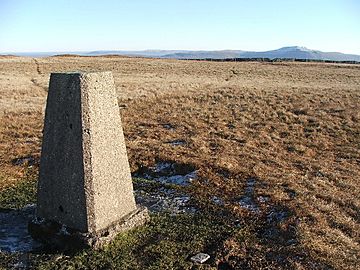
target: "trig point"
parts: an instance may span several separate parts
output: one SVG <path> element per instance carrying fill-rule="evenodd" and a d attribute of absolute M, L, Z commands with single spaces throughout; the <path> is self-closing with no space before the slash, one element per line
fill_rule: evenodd
<path fill-rule="evenodd" d="M 37 200 L 37 218 L 29 224 L 29 230 L 33 237 L 49 244 L 82 245 L 98 247 L 109 241 L 119 232 L 144 223 L 148 218 L 147 209 L 137 206 L 134 199 L 132 182 L 113 78 L 111 72 L 97 72 L 89 73 L 76 72 L 72 73 L 55 73 L 51 74 L 45 117 Z"/>

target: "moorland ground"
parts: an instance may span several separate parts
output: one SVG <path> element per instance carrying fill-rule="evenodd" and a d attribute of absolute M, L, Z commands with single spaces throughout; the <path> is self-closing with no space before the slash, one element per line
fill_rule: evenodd
<path fill-rule="evenodd" d="M 32 268 L 60 268 L 187 269 L 273 269 L 355 269 L 360 263 L 360 192 L 360 65 L 310 63 L 206 62 L 116 57 L 79 57 L 71 56 L 40 58 L 30 58 L 3 56 L 0 60 L 0 208 L 18 208 L 35 201 L 36 186 L 49 74 L 53 72 L 80 70 L 90 71 L 109 70 L 113 73 L 119 101 L 131 170 L 135 172 L 161 161 L 173 162 L 197 169 L 197 179 L 184 189 L 199 211 L 181 215 L 154 214 L 149 225 L 121 235 L 111 246 L 99 251 L 86 250 L 67 255 L 37 253 L 27 255 Z M 201 251 L 209 253 L 212 257 L 206 265 L 193 265 L 189 260 L 189 256 Z M 253 180 L 251 198 L 256 202 L 257 211 L 244 207 L 240 202 L 243 195 L 249 194 L 249 179 Z M 17 260 L 17 254 L 0 253 L 0 267 L 6 268 Z M 182 141 L 172 145 L 171 141 Z"/>

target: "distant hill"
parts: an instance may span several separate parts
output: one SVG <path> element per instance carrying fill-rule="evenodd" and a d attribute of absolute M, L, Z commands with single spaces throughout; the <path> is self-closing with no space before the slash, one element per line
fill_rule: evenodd
<path fill-rule="evenodd" d="M 105 50 L 101 50 L 99 51 L 92 51 L 85 54 L 94 56 L 101 55 L 114 55 L 118 54 L 119 55 L 136 56 L 147 57 L 162 57 L 167 54 L 184 53 L 188 52 L 184 50 L 152 50 L 132 51 L 113 50 L 109 50 L 103 51 Z"/>
<path fill-rule="evenodd" d="M 163 58 L 187 59 L 204 59 L 208 58 L 217 59 L 236 58 L 243 53 L 244 53 L 244 51 L 236 50 L 223 50 L 221 51 L 192 51 L 180 52 L 167 54 L 160 56 Z"/>
<path fill-rule="evenodd" d="M 152 57 L 161 58 L 184 59 L 201 59 L 212 58 L 217 59 L 234 58 L 239 57 L 239 55 L 245 51 L 238 50 L 232 50 L 210 51 L 201 51 L 179 50 L 154 50 L 132 51 L 110 51 L 93 51 L 86 54 L 95 56 L 100 55 L 113 55 L 115 54 L 131 56 Z"/>
<path fill-rule="evenodd" d="M 241 58 L 263 58 L 276 59 L 274 58 L 282 59 L 286 58 L 299 59 L 322 60 L 339 61 L 356 61 L 360 62 L 360 55 L 348 54 L 337 52 L 323 52 L 318 50 L 314 50 L 303 47 L 295 46 L 288 47 L 284 47 L 279 49 L 260 52 L 251 51 L 233 50 L 204 51 L 182 50 L 153 50 L 133 51 L 111 50 L 103 50 L 87 52 L 53 52 L 31 53 L 11 53 L 20 56 L 42 57 L 47 56 L 51 56 L 61 54 L 73 54 L 85 56 L 114 55 L 120 55 L 136 57 L 151 57 L 158 58 L 181 59 L 218 59 Z"/>
<path fill-rule="evenodd" d="M 116 54 L 132 56 L 152 57 L 176 59 L 205 59 L 210 58 L 215 59 L 238 58 L 268 58 L 272 59 L 277 58 L 286 58 L 303 59 L 320 60 L 343 61 L 360 61 L 360 55 L 346 54 L 335 52 L 324 52 L 317 50 L 312 50 L 304 47 L 294 46 L 286 47 L 274 50 L 259 52 L 252 51 L 232 50 L 210 51 L 200 51 L 178 50 L 155 50 L 133 51 L 96 51 L 87 53 L 87 55 L 101 55 Z"/>
<path fill-rule="evenodd" d="M 245 52 L 241 54 L 240 58 L 268 58 L 272 59 L 277 58 L 287 58 L 304 59 L 321 60 L 344 61 L 360 61 L 360 55 L 346 54 L 341 53 L 337 52 L 324 52 L 317 50 L 312 50 L 304 47 L 294 46 L 289 47 L 285 47 L 275 50 L 266 51 L 262 52 Z"/>

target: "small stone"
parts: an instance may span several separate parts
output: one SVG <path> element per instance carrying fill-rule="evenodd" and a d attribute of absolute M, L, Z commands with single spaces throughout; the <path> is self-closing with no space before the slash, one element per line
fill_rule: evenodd
<path fill-rule="evenodd" d="M 201 264 L 207 261 L 210 257 L 211 256 L 205 253 L 199 253 L 190 258 L 190 260 L 196 263 L 200 263 Z"/>

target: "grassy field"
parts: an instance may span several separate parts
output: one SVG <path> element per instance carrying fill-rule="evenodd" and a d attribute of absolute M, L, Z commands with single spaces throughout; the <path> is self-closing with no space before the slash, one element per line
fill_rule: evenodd
<path fill-rule="evenodd" d="M 0 57 L 0 209 L 20 208 L 35 201 L 35 197 L 47 87 L 50 72 L 81 70 L 109 70 L 113 72 L 118 95 L 131 169 L 133 173 L 161 162 L 172 162 L 197 170 L 197 179 L 183 189 L 197 212 L 174 215 L 167 213 L 153 213 L 150 224 L 119 236 L 114 243 L 99 251 L 84 250 L 69 254 L 48 253 L 16 254 L 0 253 L 0 268 L 9 268 L 24 255 L 30 267 L 44 269 L 284 269 L 357 269 L 360 261 L 360 65 L 306 63 L 206 62 L 110 57 L 60 57 L 42 58 Z M 207 252 L 212 258 L 204 265 L 195 265 L 188 259 L 198 252 Z M 244 206 L 243 197 L 251 201 L 253 208 Z M 170 142 L 181 141 L 178 145 Z"/>

